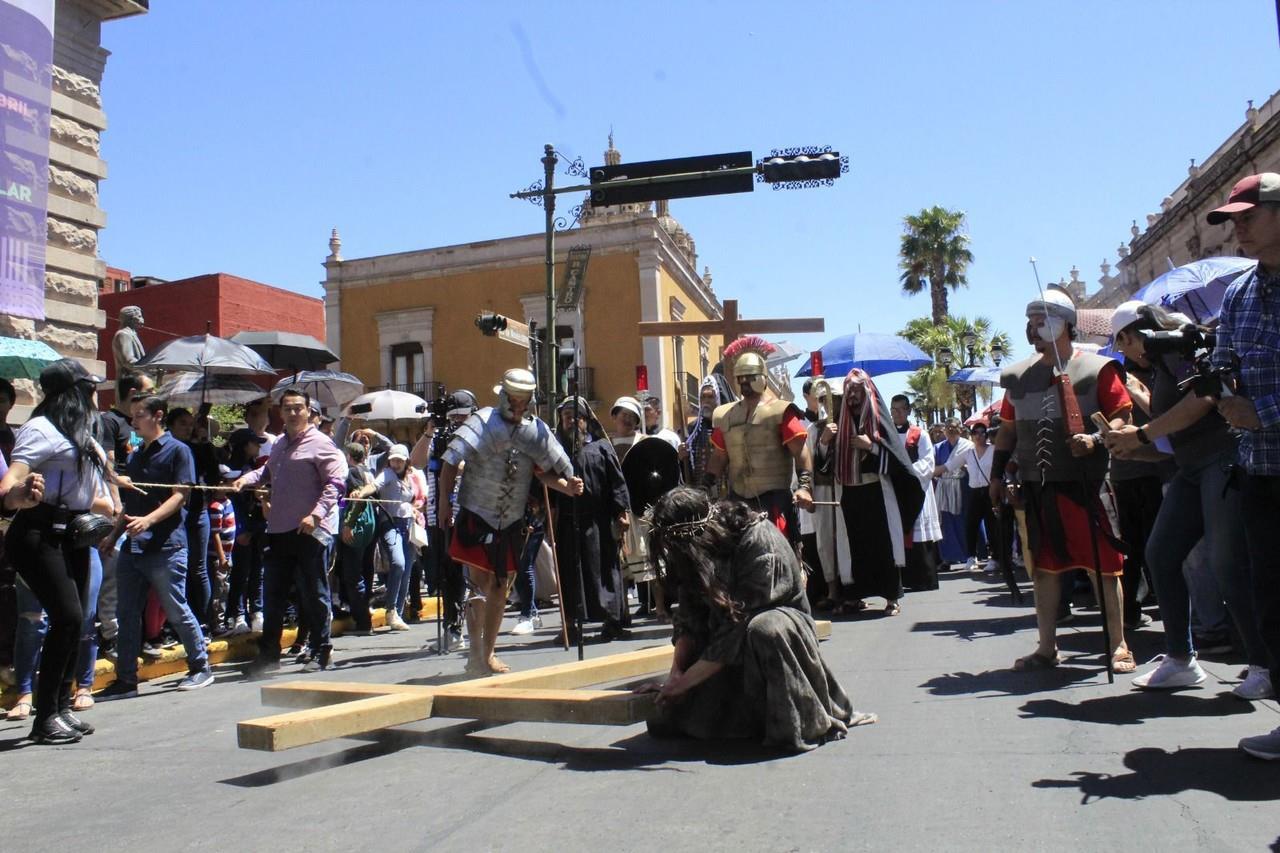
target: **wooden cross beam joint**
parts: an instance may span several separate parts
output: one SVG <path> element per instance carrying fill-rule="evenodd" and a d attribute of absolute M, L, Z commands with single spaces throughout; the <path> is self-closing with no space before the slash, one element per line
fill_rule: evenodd
<path fill-rule="evenodd" d="M 637 678 L 665 671 L 671 666 L 673 646 L 666 644 L 652 648 L 438 686 L 377 684 L 348 682 L 303 681 L 264 685 L 261 692 L 264 705 L 304 710 L 247 720 L 237 724 L 238 746 L 248 749 L 278 751 L 416 722 L 433 717 L 473 719 L 494 722 L 556 722 L 601 725 L 629 725 L 644 721 L 652 708 L 653 695 L 621 690 L 581 689 L 594 685 Z M 819 639 L 830 637 L 831 622 L 817 622 Z"/>
<path fill-rule="evenodd" d="M 825 332 L 825 320 L 821 318 L 805 318 L 746 320 L 740 317 L 738 310 L 738 300 L 726 299 L 723 303 L 723 319 L 700 321 L 644 321 L 637 323 L 641 337 L 658 337 L 703 335 L 708 336 L 722 336 L 721 355 L 725 346 L 742 335 L 751 334 L 771 334 L 791 332 Z"/>

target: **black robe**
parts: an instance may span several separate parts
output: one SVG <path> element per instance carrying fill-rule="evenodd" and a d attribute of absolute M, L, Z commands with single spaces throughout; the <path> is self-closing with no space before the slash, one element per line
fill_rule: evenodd
<path fill-rule="evenodd" d="M 581 446 L 573 460 L 575 474 L 585 482 L 583 496 L 573 498 L 557 493 L 556 545 L 562 596 L 568 614 L 575 614 L 580 603 L 579 570 L 586 581 L 586 610 L 584 622 L 621 622 L 626 608 L 626 594 L 619 557 L 619 546 L 614 534 L 613 521 L 630 508 L 630 499 L 616 454 L 608 440 L 595 440 Z"/>

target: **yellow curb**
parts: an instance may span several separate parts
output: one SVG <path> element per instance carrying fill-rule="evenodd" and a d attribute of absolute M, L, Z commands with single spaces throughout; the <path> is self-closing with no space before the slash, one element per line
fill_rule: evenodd
<path fill-rule="evenodd" d="M 247 663 L 256 657 L 258 652 L 258 634 L 245 634 L 233 638 L 211 640 L 208 646 L 209 664 Z M 138 678 L 140 683 L 186 672 L 188 668 L 185 650 L 180 645 L 172 649 L 167 649 L 156 659 L 139 659 Z M 100 659 L 95 663 L 93 691 L 99 691 L 115 680 L 115 666 L 110 660 Z M 437 599 L 423 597 L 420 615 L 421 624 L 433 621 L 437 614 Z M 335 619 L 331 626 L 331 636 L 340 636 L 355 629 L 351 618 Z M 0 709 L 11 708 L 18 695 L 10 687 L 0 694 Z M 386 610 L 381 608 L 371 612 L 371 624 L 376 629 L 386 626 Z M 281 648 L 286 649 L 293 645 L 297 635 L 296 628 L 287 628 L 281 635 Z"/>

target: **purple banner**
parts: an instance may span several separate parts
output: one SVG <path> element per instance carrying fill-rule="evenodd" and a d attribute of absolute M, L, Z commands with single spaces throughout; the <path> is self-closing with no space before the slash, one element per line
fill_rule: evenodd
<path fill-rule="evenodd" d="M 54 0 L 0 0 L 0 313 L 40 320 L 44 319 L 44 296 L 47 198 Z"/>

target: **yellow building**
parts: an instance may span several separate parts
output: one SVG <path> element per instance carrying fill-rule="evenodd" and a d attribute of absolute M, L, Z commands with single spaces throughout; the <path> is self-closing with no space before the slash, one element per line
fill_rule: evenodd
<path fill-rule="evenodd" d="M 369 388 L 389 387 L 430 395 L 430 383 L 441 383 L 449 390 L 470 388 L 484 406 L 493 402 L 492 387 L 505 369 L 527 365 L 527 350 L 481 334 L 474 322 L 479 312 L 492 311 L 518 321 L 545 326 L 545 246 L 543 233 L 356 259 L 343 259 L 337 229 L 331 239 L 324 284 L 328 346 L 340 355 L 342 369 L 361 378 Z M 579 310 L 558 313 L 556 324 L 572 327 L 583 365 L 582 389 L 590 400 L 610 404 L 617 396 L 636 393 L 637 365 L 647 366 L 650 390 L 662 398 L 666 424 L 674 424 L 677 387 L 696 398 L 697 381 L 716 363 L 722 342 L 718 336 L 691 338 L 641 338 L 636 323 L 643 320 L 719 320 L 723 310 L 711 287 L 710 273 L 698 274 L 695 243 L 668 214 L 665 202 L 584 210 L 579 227 L 557 235 L 556 288 L 564 281 L 564 262 L 571 246 L 589 246 L 591 251 Z M 611 141 L 605 162 L 619 160 Z"/>

